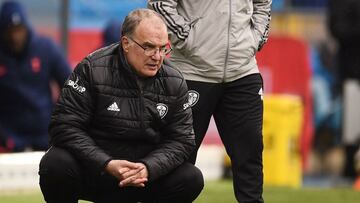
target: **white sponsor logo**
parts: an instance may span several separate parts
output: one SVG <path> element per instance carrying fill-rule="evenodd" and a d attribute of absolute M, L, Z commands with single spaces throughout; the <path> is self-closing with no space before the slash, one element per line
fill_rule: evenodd
<path fill-rule="evenodd" d="M 196 106 L 194 105 L 198 102 L 200 95 L 197 91 L 193 90 L 189 90 L 188 93 L 188 102 L 183 105 L 183 108 L 184 110 L 190 107 Z"/>
<path fill-rule="evenodd" d="M 258 93 L 260 96 L 262 101 L 263 99 L 263 89 L 261 88 Z"/>
<path fill-rule="evenodd" d="M 74 81 L 69 79 L 67 83 L 67 85 L 71 86 L 72 88 L 81 93 L 85 92 L 86 90 L 86 88 L 82 86 L 78 85 L 78 83 L 79 79 L 77 77 L 75 83 Z"/>
<path fill-rule="evenodd" d="M 161 118 L 161 119 L 165 117 L 168 111 L 168 109 L 167 105 L 166 105 L 162 103 L 158 103 L 156 107 L 157 110 Z"/>
<path fill-rule="evenodd" d="M 119 112 L 120 110 L 118 107 L 117 103 L 115 102 L 111 104 L 107 109 L 109 111 L 114 111 Z"/>

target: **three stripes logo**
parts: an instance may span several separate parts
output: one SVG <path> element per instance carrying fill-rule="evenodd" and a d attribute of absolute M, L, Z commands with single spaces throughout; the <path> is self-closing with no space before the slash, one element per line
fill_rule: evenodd
<path fill-rule="evenodd" d="M 116 102 L 112 103 L 107 109 L 108 111 L 112 111 L 119 112 L 120 110 Z"/>

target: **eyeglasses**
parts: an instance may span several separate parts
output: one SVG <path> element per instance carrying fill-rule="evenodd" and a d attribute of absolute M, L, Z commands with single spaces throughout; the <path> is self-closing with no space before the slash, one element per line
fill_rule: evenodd
<path fill-rule="evenodd" d="M 161 56 L 164 56 L 170 53 L 172 50 L 171 46 L 169 44 L 169 47 L 166 46 L 166 47 L 157 48 L 153 47 L 144 47 L 136 41 L 130 37 L 128 36 L 127 36 L 129 39 L 135 43 L 144 50 L 144 54 L 147 56 L 152 56 L 156 54 L 158 50 Z"/>

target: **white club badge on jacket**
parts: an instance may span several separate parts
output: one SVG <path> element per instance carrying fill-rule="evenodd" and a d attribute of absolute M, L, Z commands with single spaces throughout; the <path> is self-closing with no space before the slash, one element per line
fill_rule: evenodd
<path fill-rule="evenodd" d="M 193 90 L 189 90 L 188 93 L 188 99 L 187 103 L 184 104 L 183 107 L 184 110 L 190 107 L 196 106 L 195 105 L 199 100 L 200 95 L 197 91 Z"/>
<path fill-rule="evenodd" d="M 159 115 L 161 118 L 162 119 L 165 117 L 168 111 L 168 106 L 162 103 L 158 103 L 156 106 L 157 112 L 158 110 Z"/>

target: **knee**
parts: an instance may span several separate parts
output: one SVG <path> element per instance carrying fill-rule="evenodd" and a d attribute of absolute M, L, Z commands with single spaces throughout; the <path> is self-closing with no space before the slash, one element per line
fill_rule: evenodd
<path fill-rule="evenodd" d="M 43 194 L 44 198 L 47 202 L 77 202 L 78 194 L 80 190 L 81 184 L 80 168 L 76 160 L 69 152 L 61 148 L 51 147 L 45 154 L 42 158 L 40 162 L 39 169 L 40 181 L 39 181 L 41 190 Z"/>
<path fill-rule="evenodd" d="M 76 177 L 76 173 L 78 170 L 78 165 L 76 161 L 72 155 L 67 151 L 63 149 L 55 147 L 51 147 L 45 154 L 42 158 L 39 165 L 40 184 L 45 181 L 46 182 L 56 182 L 60 181 L 61 182 L 74 178 L 75 175 Z"/>
<path fill-rule="evenodd" d="M 202 190 L 204 186 L 204 181 L 202 173 L 198 168 L 191 164 L 187 163 L 182 167 L 185 167 L 183 179 L 182 179 L 185 183 L 186 187 L 185 187 L 188 192 L 189 195 L 190 193 L 192 197 L 193 195 L 193 199 L 197 199 L 196 198 L 200 193 Z"/>

